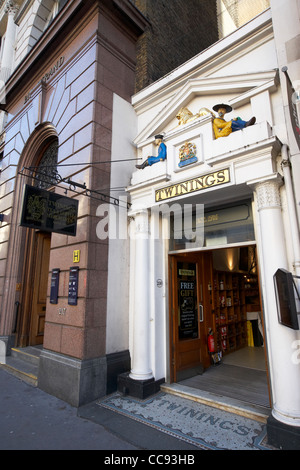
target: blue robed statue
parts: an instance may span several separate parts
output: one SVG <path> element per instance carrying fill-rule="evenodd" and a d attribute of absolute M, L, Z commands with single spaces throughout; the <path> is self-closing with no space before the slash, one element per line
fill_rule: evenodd
<path fill-rule="evenodd" d="M 150 166 L 160 161 L 164 161 L 167 157 L 167 150 L 166 146 L 163 141 L 163 135 L 160 134 L 155 136 L 155 145 L 158 146 L 158 154 L 155 158 L 155 156 L 150 156 L 140 165 L 136 165 L 136 168 L 140 169 L 144 169 L 145 167 Z"/>

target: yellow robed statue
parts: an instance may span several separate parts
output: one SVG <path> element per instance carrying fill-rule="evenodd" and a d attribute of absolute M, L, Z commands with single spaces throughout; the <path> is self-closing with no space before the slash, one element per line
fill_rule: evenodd
<path fill-rule="evenodd" d="M 214 118 L 213 125 L 214 132 L 216 139 L 230 135 L 231 133 L 242 129 L 255 124 L 257 118 L 253 117 L 248 121 L 243 121 L 240 117 L 230 120 L 232 121 L 225 121 L 224 117 L 226 113 L 232 112 L 232 107 L 226 104 L 217 104 L 212 109 L 218 113 L 218 117 Z"/>

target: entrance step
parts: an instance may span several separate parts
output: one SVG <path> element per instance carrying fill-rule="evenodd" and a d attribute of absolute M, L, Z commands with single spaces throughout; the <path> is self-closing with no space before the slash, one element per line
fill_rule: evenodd
<path fill-rule="evenodd" d="M 161 391 L 195 401 L 216 408 L 255 420 L 264 423 L 266 423 L 271 411 L 271 409 L 223 396 L 209 392 L 196 389 L 176 383 L 171 384 L 164 384 L 160 386 Z"/>
<path fill-rule="evenodd" d="M 34 347 L 30 346 L 25 348 L 11 348 L 11 356 L 6 357 L 6 363 L 1 365 L 2 368 L 16 377 L 36 387 L 37 386 L 38 378 L 39 358 L 43 347 Z"/>

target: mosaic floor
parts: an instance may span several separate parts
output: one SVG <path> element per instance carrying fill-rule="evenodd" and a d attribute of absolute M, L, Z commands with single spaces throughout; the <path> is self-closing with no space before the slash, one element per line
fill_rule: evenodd
<path fill-rule="evenodd" d="M 200 449 L 211 450 L 272 450 L 266 444 L 266 428 L 264 424 L 259 422 L 179 397 L 161 392 L 147 400 L 140 400 L 123 396 L 117 393 L 98 401 L 98 405 L 114 411 L 152 427 L 179 439 L 186 441 Z"/>

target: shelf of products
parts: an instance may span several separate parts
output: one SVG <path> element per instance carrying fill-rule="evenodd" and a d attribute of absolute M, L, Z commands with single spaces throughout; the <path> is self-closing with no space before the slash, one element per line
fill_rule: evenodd
<path fill-rule="evenodd" d="M 221 271 L 214 271 L 212 291 L 212 297 L 213 329 L 215 333 L 215 342 L 219 351 L 223 351 L 223 354 L 229 353 L 248 345 L 247 318 L 247 312 L 260 311 L 259 293 L 257 276 L 246 277 L 244 273 L 240 273 Z"/>

